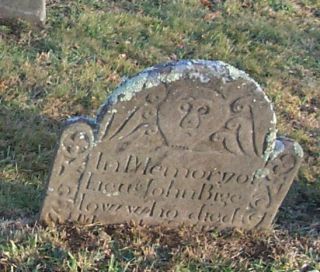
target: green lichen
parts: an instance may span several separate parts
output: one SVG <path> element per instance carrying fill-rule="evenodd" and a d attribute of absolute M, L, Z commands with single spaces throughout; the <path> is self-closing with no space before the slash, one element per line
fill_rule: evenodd
<path fill-rule="evenodd" d="M 264 152 L 263 157 L 264 161 L 268 161 L 275 149 L 276 141 L 277 129 L 275 128 L 271 128 L 268 133 L 265 141 L 266 145 L 266 148 Z"/>
<path fill-rule="evenodd" d="M 181 70 L 177 69 L 173 69 L 169 74 L 165 76 L 162 80 L 163 83 L 169 83 L 174 82 L 184 77 L 185 73 L 184 69 Z"/>
<path fill-rule="evenodd" d="M 207 74 L 198 72 L 193 72 L 189 74 L 189 78 L 192 79 L 196 79 L 198 80 L 202 83 L 208 83 L 210 80 L 210 78 Z"/>
<path fill-rule="evenodd" d="M 252 81 L 252 79 L 244 72 L 236 68 L 235 67 L 225 63 L 222 64 L 226 67 L 226 68 L 229 73 L 230 78 L 233 80 L 235 80 L 241 78 L 245 79 L 249 81 Z"/>
<path fill-rule="evenodd" d="M 302 147 L 296 142 L 294 142 L 293 147 L 294 147 L 294 151 L 297 156 L 301 158 L 303 158 L 304 154 Z"/>
<path fill-rule="evenodd" d="M 146 82 L 148 77 L 148 73 L 142 73 L 137 76 L 127 81 L 117 89 L 114 92 L 110 97 L 109 99 L 111 99 L 113 104 L 119 101 L 130 101 L 135 94 L 136 93 L 142 90 Z"/>
<path fill-rule="evenodd" d="M 285 147 L 282 141 L 280 140 L 276 140 L 275 147 L 273 151 L 270 155 L 270 160 L 273 160 L 278 157 L 278 155 L 282 153 L 284 151 Z"/>
<path fill-rule="evenodd" d="M 270 174 L 270 170 L 267 168 L 259 168 L 261 169 L 257 169 L 255 172 L 255 173 L 254 177 L 258 179 L 260 179 L 264 178 Z"/>
<path fill-rule="evenodd" d="M 168 84 L 184 78 L 197 79 L 201 81 L 199 82 L 205 83 L 209 82 L 212 77 L 220 77 L 224 82 L 231 81 L 241 78 L 251 82 L 255 84 L 257 90 L 264 93 L 258 83 L 252 79 L 244 72 L 232 66 L 221 61 L 193 60 L 183 60 L 175 63 L 171 63 L 163 65 L 152 67 L 145 70 L 136 76 L 128 80 L 117 88 L 108 99 L 107 104 L 112 105 L 120 101 L 129 101 L 138 92 L 145 88 L 150 88 L 155 87 L 162 83 Z M 164 67 L 169 69 L 169 72 L 163 74 L 162 70 Z M 264 95 L 267 102 L 270 102 L 268 98 Z"/>

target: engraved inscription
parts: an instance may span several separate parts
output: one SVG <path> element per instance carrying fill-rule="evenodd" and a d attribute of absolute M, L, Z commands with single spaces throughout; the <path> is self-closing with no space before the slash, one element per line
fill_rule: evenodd
<path fill-rule="evenodd" d="M 275 116 L 269 101 L 258 85 L 243 73 L 220 62 L 200 61 L 182 61 L 154 67 L 125 82 L 111 94 L 95 120 L 82 118 L 72 120 L 62 132 L 55 159 L 50 176 L 40 219 L 47 224 L 73 221 L 88 224 L 96 223 L 115 224 L 133 221 L 150 225 L 163 224 L 173 227 L 184 224 L 193 225 L 202 229 L 237 227 L 246 229 L 270 227 L 273 219 L 290 186 L 300 164 L 302 151 L 297 156 L 298 145 L 287 139 L 279 138 L 275 146 Z M 281 149 L 273 150 L 274 146 Z"/>

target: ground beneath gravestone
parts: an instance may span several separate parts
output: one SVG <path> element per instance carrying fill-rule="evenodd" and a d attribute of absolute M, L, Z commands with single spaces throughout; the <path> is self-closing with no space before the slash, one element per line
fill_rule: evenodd
<path fill-rule="evenodd" d="M 38 30 L 22 22 L 0 24 L 0 267 L 0 271 L 78 271 L 144 271 L 200 271 L 319 271 L 320 239 L 320 163 L 319 159 L 320 107 L 320 46 L 320 4 L 314 0 L 278 1 L 202 1 L 198 0 L 178 1 L 100 1 L 96 0 L 64 1 L 48 1 L 48 21 L 45 28 Z M 53 156 L 54 148 L 61 122 L 70 116 L 79 115 L 93 116 L 108 94 L 122 79 L 155 64 L 181 58 L 220 59 L 246 71 L 263 86 L 267 94 L 273 101 L 277 115 L 279 134 L 295 139 L 304 147 L 305 158 L 297 178 L 278 214 L 273 231 L 262 233 L 231 231 L 205 233 L 196 233 L 186 229 L 173 230 L 136 226 L 121 226 L 115 227 L 95 226 L 79 227 L 74 225 L 60 226 L 55 229 L 46 229 L 35 223 L 40 206 L 44 185 Z"/>

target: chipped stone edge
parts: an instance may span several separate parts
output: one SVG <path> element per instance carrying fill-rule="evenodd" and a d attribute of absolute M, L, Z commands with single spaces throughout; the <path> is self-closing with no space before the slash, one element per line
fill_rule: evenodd
<path fill-rule="evenodd" d="M 277 158 L 280 154 L 284 152 L 285 148 L 284 144 L 282 143 L 284 142 L 279 139 L 276 139 L 276 142 L 274 150 L 271 151 L 270 156 L 270 160 L 273 160 Z"/>
<path fill-rule="evenodd" d="M 268 164 L 273 161 L 277 159 L 280 155 L 284 153 L 286 149 L 284 142 L 290 142 L 292 145 L 293 151 L 295 156 L 300 160 L 303 158 L 304 154 L 303 150 L 300 144 L 292 139 L 282 136 L 278 136 L 275 141 L 275 145 L 274 149 L 270 152 L 268 161 L 263 168 L 258 168 L 254 173 L 254 177 L 259 180 L 260 180 L 266 177 L 270 174 L 270 169 L 268 168 Z"/>
<path fill-rule="evenodd" d="M 285 148 L 283 144 L 284 141 L 288 141 L 292 142 L 293 146 L 294 153 L 299 159 L 303 158 L 304 154 L 303 150 L 300 144 L 292 139 L 283 136 L 279 136 L 278 138 L 277 136 L 277 143 L 275 148 L 271 154 L 270 157 L 270 159 L 274 160 L 275 159 L 283 152 Z"/>

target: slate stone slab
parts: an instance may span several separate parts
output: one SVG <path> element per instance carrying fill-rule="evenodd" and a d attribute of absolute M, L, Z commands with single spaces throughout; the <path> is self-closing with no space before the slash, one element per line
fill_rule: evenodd
<path fill-rule="evenodd" d="M 45 4 L 45 0 L 0 0 L 0 18 L 6 19 L 9 18 L 22 18 L 37 23 L 42 23 L 45 21 L 46 13 Z"/>
<path fill-rule="evenodd" d="M 47 224 L 73 221 L 85 224 L 97 223 L 113 224 L 133 221 L 146 224 L 161 224 L 173 227 L 184 224 L 206 229 L 234 227 L 246 229 L 269 227 L 294 178 L 303 155 L 301 147 L 290 139 L 276 137 L 276 120 L 272 105 L 258 84 L 244 73 L 222 62 L 200 61 L 181 61 L 149 68 L 126 82 L 113 92 L 101 109 L 95 120 L 80 118 L 70 120 L 61 135 L 49 180 L 46 194 L 41 213 L 41 221 Z"/>

